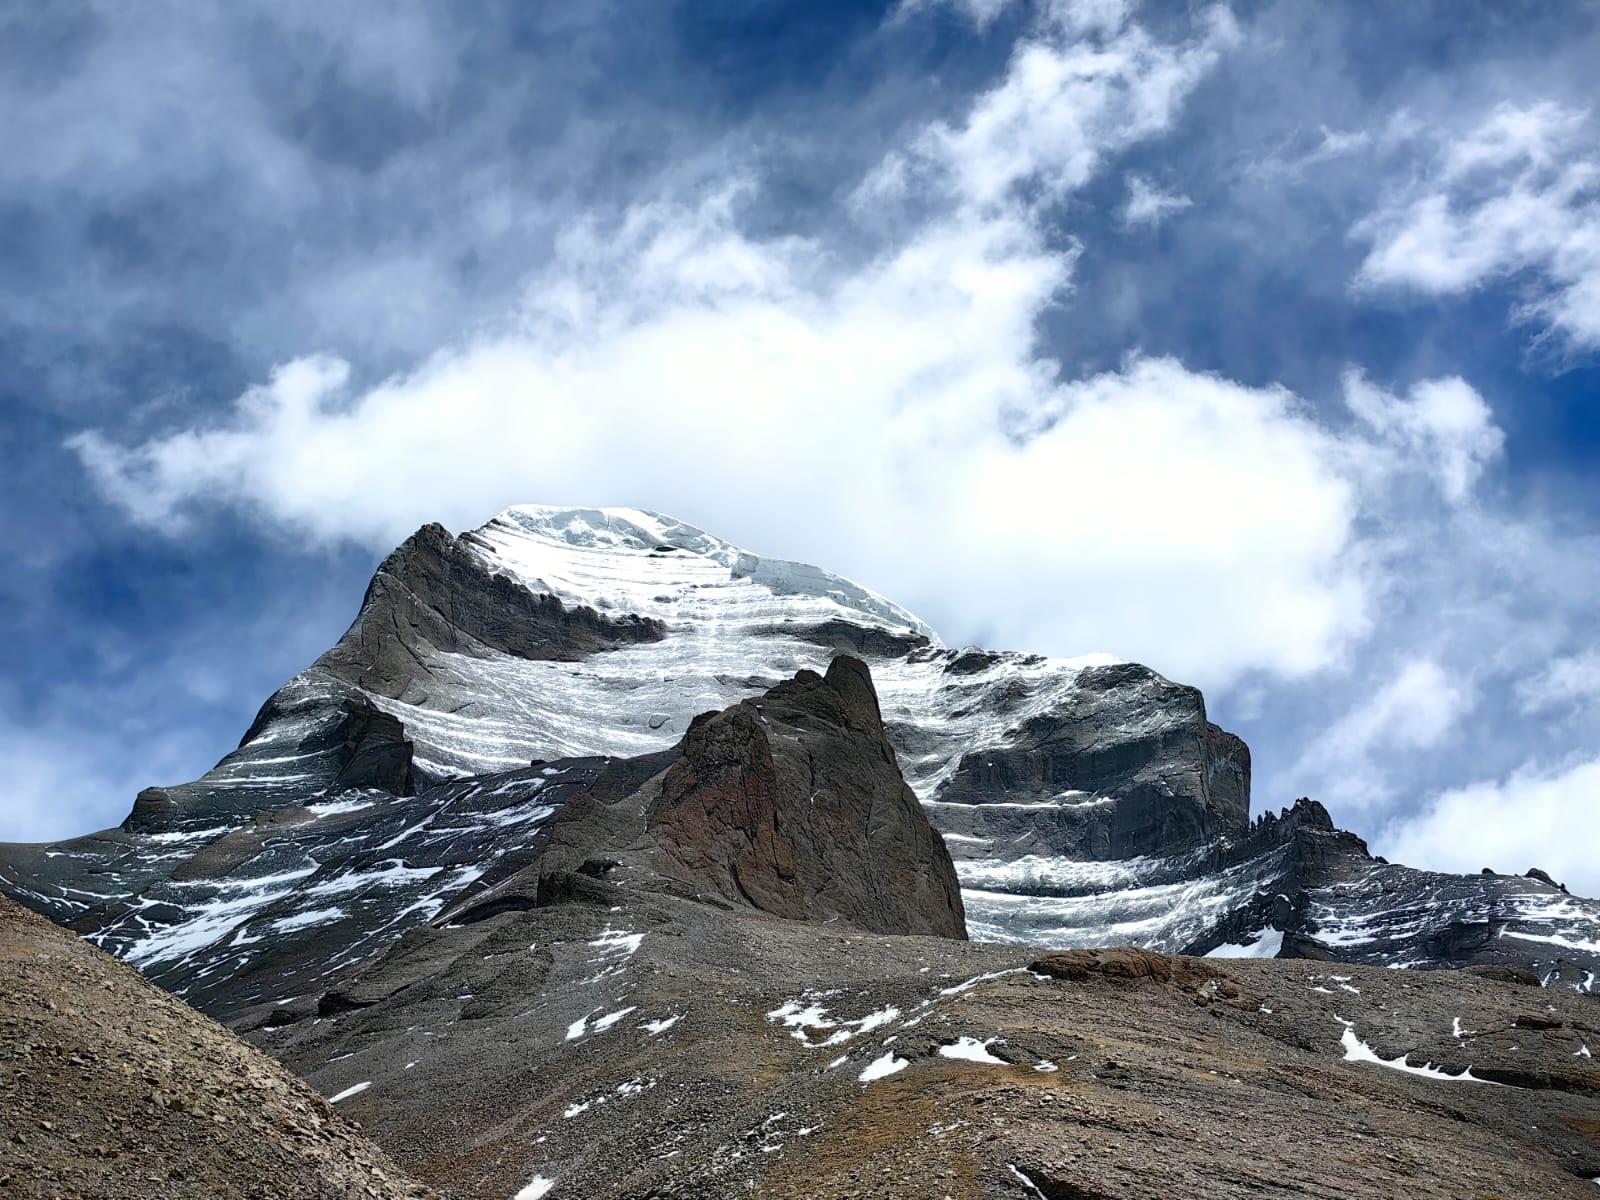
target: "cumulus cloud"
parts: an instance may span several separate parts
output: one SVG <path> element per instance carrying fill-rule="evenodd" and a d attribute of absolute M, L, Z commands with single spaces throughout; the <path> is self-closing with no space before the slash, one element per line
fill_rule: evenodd
<path fill-rule="evenodd" d="M 810 277 L 815 246 L 752 244 L 725 223 L 726 214 L 659 210 L 606 239 L 575 237 L 513 332 L 438 355 L 412 373 L 354 393 L 338 360 L 299 359 L 241 398 L 226 422 L 121 447 L 88 433 L 74 443 L 100 486 L 139 520 L 174 528 L 197 506 L 231 503 L 321 538 L 391 543 L 428 518 L 470 525 L 513 500 L 618 499 L 670 510 L 732 536 L 760 533 L 764 549 L 823 559 L 912 604 L 944 592 L 951 572 L 992 581 L 981 606 L 1008 643 L 1074 651 L 1115 637 L 1176 672 L 1214 682 L 1256 665 L 1294 674 L 1323 665 L 1364 622 L 1359 557 L 1347 555 L 1357 499 L 1341 468 L 1341 446 L 1282 389 L 1251 389 L 1154 359 L 1063 386 L 1034 354 L 1033 319 L 1071 269 L 1010 220 L 931 226 L 870 267 L 822 284 Z"/>
<path fill-rule="evenodd" d="M 1355 278 L 1358 289 L 1398 289 L 1436 296 L 1460 295 L 1490 282 L 1516 276 L 1526 283 L 1529 297 L 1513 311 L 1516 319 L 1541 324 L 1550 338 L 1576 352 L 1600 350 L 1600 138 L 1588 111 L 1545 102 L 1522 105 L 1503 104 L 1467 132 L 1442 139 L 1419 179 L 1396 192 L 1354 228 L 1353 235 L 1371 246 Z"/>
<path fill-rule="evenodd" d="M 1333 438 L 1284 390 L 1246 388 L 1157 359 L 1069 384 L 1037 345 L 1036 320 L 1071 283 L 1073 250 L 1052 245 L 1036 199 L 1081 187 L 1110 153 L 1163 129 L 1230 36 L 1228 21 L 1214 15 L 1191 42 L 1163 46 L 1132 25 L 1083 37 L 1042 26 L 1015 55 L 1008 75 L 959 122 L 934 124 L 891 158 L 912 165 L 924 205 L 865 259 L 844 262 L 819 239 L 751 237 L 739 225 L 746 183 L 689 202 L 641 201 L 613 224 L 587 220 L 567 230 L 513 319 L 373 388 L 351 389 L 347 365 L 329 356 L 290 361 L 215 422 L 124 446 L 90 430 L 71 443 L 103 491 L 143 523 L 176 529 L 195 509 L 226 502 L 320 538 L 390 543 L 427 518 L 471 525 L 503 505 L 528 499 L 623 500 L 671 510 L 735 537 L 746 528 L 783 552 L 827 560 L 910 602 L 940 607 L 951 567 L 996 581 L 981 616 L 1008 643 L 1077 651 L 1109 642 L 1210 683 L 1256 666 L 1293 674 L 1325 664 L 1366 619 L 1359 556 L 1345 554 L 1357 503 Z"/>
<path fill-rule="evenodd" d="M 1373 847 L 1395 861 L 1441 870 L 1475 872 L 1486 866 L 1505 873 L 1519 873 L 1535 866 L 1545 870 L 1579 895 L 1600 896 L 1600 863 L 1594 848 L 1600 845 L 1600 758 L 1549 768 L 1528 767 L 1498 781 L 1484 781 L 1446 791 L 1432 798 L 1419 814 L 1390 824 Z"/>

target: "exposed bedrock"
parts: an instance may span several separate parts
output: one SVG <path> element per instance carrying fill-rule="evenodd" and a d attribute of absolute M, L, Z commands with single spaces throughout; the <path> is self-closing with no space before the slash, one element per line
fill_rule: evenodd
<path fill-rule="evenodd" d="M 857 658 L 839 657 L 823 676 L 807 669 L 759 697 L 697 718 L 665 768 L 631 793 L 599 787 L 568 805 L 557 822 L 541 873 L 572 872 L 609 857 L 678 886 L 672 890 L 793 919 L 842 922 L 875 932 L 966 936 L 959 885 L 950 856 L 900 772 L 884 730 L 869 669 Z"/>
<path fill-rule="evenodd" d="M 661 639 L 662 622 L 633 614 L 612 618 L 585 606 L 569 607 L 554 595 L 537 592 L 504 574 L 493 572 L 466 545 L 438 524 L 429 524 L 408 539 L 380 565 L 352 628 L 316 665 L 340 679 L 385 697 L 400 698 L 432 655 L 439 652 L 476 656 L 495 651 L 530 660 L 578 661 L 599 650 Z"/>
<path fill-rule="evenodd" d="M 1037 853 L 1099 860 L 1182 853 L 1222 835 L 1243 833 L 1249 824 L 1250 754 L 1242 740 L 1209 722 L 1199 690 L 1172 682 L 1138 664 L 1119 664 L 1080 671 L 1075 689 L 1050 710 L 1025 720 L 1004 746 L 967 752 L 938 794 L 940 827 L 972 837 L 1010 841 L 1031 835 Z M 975 805 L 971 813 L 954 806 Z"/>
<path fill-rule="evenodd" d="M 696 719 L 683 743 L 682 756 L 663 778 L 653 820 L 661 873 L 741 897 L 763 911 L 800 919 L 839 917 L 876 932 L 966 936 L 959 887 L 948 852 L 901 775 L 885 735 L 869 670 L 858 658 L 836 657 L 824 677 L 806 670 L 754 701 Z"/>

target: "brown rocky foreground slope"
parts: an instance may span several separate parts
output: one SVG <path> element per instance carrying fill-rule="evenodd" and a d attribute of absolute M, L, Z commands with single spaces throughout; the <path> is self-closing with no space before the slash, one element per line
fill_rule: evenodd
<path fill-rule="evenodd" d="M 403 1176 L 384 1153 L 301 1081 L 215 1023 L 141 979 L 137 972 L 8 900 L 0 898 L 0 1196 L 70 1200 L 246 1200 L 424 1197 L 433 1193 Z"/>
<path fill-rule="evenodd" d="M 460 1198 L 906 1197 L 963 1200 L 1215 1200 L 1234 1198 L 1583 1200 L 1600 1169 L 1600 998 L 1549 989 L 1497 967 L 1418 973 L 1310 962 L 1191 959 L 1128 950 L 1048 952 L 930 937 L 889 937 L 712 906 L 597 879 L 551 880 L 539 906 L 418 930 L 328 992 L 256 1010 L 249 1036 L 332 1095 L 365 1085 L 341 1105 L 415 1175 Z"/>

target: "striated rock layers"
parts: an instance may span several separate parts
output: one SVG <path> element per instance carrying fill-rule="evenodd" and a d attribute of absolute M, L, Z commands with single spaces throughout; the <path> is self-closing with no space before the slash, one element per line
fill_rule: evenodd
<path fill-rule="evenodd" d="M 460 537 L 427 525 L 381 563 L 352 626 L 332 649 L 268 699 L 238 748 L 198 781 L 143 791 L 123 827 L 49 846 L 0 846 L 0 890 L 82 932 L 208 1007 L 254 1002 L 270 968 L 297 979 L 310 967 L 296 949 L 307 937 L 339 960 L 360 960 L 413 924 L 446 919 L 540 860 L 555 829 L 566 840 L 579 828 L 562 810 L 582 796 L 591 821 L 617 826 L 606 856 L 719 901 L 871 928 L 948 932 L 958 927 L 937 871 L 914 887 L 882 875 L 889 848 L 931 865 L 952 859 L 972 937 L 1070 948 L 1130 942 L 1162 952 L 1270 953 L 1392 966 L 1511 965 L 1584 991 L 1600 971 L 1600 907 L 1536 876 L 1445 876 L 1378 861 L 1311 801 L 1252 824 L 1248 748 L 1209 720 L 1201 693 L 1137 664 L 944 647 L 915 615 L 853 582 L 815 567 L 759 557 L 673 518 L 635 510 L 519 507 Z M 875 685 L 878 732 L 863 734 L 847 760 L 815 749 L 838 731 L 874 723 L 828 666 L 841 653 L 862 660 Z M 908 786 L 944 845 L 897 847 Z M 648 818 L 653 859 L 640 867 L 636 842 Z M 815 837 L 823 816 L 850 836 Z M 564 886 L 581 885 L 580 856 Z M 905 779 L 890 788 L 891 755 Z"/>
<path fill-rule="evenodd" d="M 840 656 L 823 676 L 807 670 L 756 699 L 697 717 L 674 752 L 610 764 L 588 791 L 574 797 L 552 821 L 544 854 L 520 877 L 482 889 L 462 919 L 505 908 L 510 893 L 572 889 L 574 874 L 754 910 L 789 919 L 834 922 L 871 932 L 966 937 L 960 890 L 949 854 L 901 776 L 884 732 L 870 673 L 858 659 Z"/>
<path fill-rule="evenodd" d="M 428 787 L 409 797 L 374 788 L 339 793 L 343 799 L 261 810 L 246 825 L 213 829 L 192 840 L 117 834 L 136 886 L 74 916 L 74 926 L 203 1010 L 226 1019 L 260 1002 L 297 1002 L 419 925 L 466 921 L 623 886 L 870 932 L 965 937 L 962 897 L 949 853 L 900 773 L 884 730 L 870 673 L 860 660 L 840 656 L 823 676 L 806 669 L 758 697 L 697 718 L 675 748 L 639 758 L 571 758 Z M 86 854 L 37 849 L 12 861 L 42 864 L 74 894 L 105 884 L 98 861 Z M 278 1016 L 289 1020 L 300 1010 L 287 1003 Z"/>

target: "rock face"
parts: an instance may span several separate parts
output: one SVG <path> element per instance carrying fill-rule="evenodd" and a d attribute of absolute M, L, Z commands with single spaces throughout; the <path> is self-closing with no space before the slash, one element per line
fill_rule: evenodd
<path fill-rule="evenodd" d="M 0 1105 L 6 1135 L 0 1138 L 0 1187 L 9 1198 L 73 1197 L 77 1200 L 212 1200 L 277 1197 L 319 1200 L 431 1196 L 306 1084 L 222 1028 L 143 980 L 136 972 L 37 916 L 0 897 Z"/>
<path fill-rule="evenodd" d="M 839 918 L 877 932 L 966 937 L 959 887 L 949 855 L 899 771 L 884 732 L 870 673 L 859 659 L 839 657 L 822 678 L 809 670 L 769 691 L 760 703 L 747 702 L 692 722 L 682 747 L 682 756 L 664 775 L 650 824 L 659 847 L 655 868 L 662 874 L 783 917 L 824 921 Z"/>
<path fill-rule="evenodd" d="M 577 662 L 599 651 L 663 638 L 661 622 L 629 613 L 613 619 L 585 606 L 569 607 L 548 592 L 536 592 L 517 579 L 491 570 L 465 539 L 457 540 L 440 525 L 431 524 L 418 531 L 380 565 L 351 630 L 317 665 L 330 674 L 362 690 L 392 699 L 403 699 L 418 682 L 417 665 L 443 653 L 485 658 L 499 653 L 526 660 Z"/>
<path fill-rule="evenodd" d="M 969 805 L 971 812 L 941 811 L 943 823 L 973 839 L 991 842 L 1031 838 L 1060 856 L 1101 861 L 1173 853 L 1245 830 L 1250 820 L 1250 755 L 1243 741 L 1207 721 L 1203 700 L 1196 689 L 1175 684 L 1134 663 L 1079 671 L 1073 691 L 1052 707 L 1021 722 L 1003 746 L 975 749 L 962 755 L 936 798 L 945 805 Z"/>
<path fill-rule="evenodd" d="M 802 671 L 820 675 L 838 653 L 861 658 L 875 682 L 884 737 L 954 862 L 971 936 L 1063 947 L 1133 942 L 1164 952 L 1261 951 L 1401 967 L 1501 963 L 1583 990 L 1600 970 L 1600 908 L 1537 876 L 1446 877 L 1379 862 L 1312 803 L 1251 823 L 1248 749 L 1208 720 L 1201 694 L 1140 665 L 944 647 L 916 616 L 854 583 L 814 567 L 762 558 L 671 518 L 640 511 L 517 507 L 460 538 L 429 525 L 384 560 L 350 629 L 331 651 L 269 698 L 238 749 L 194 783 L 146 789 L 124 827 L 49 847 L 0 847 L 0 889 L 82 932 L 207 1004 L 233 1004 L 255 992 L 217 982 L 266 970 L 304 930 L 341 955 L 360 958 L 413 922 L 438 919 L 536 863 L 552 833 L 582 841 L 562 809 L 573 798 L 622 832 L 619 804 L 688 748 L 662 828 L 685 834 L 647 869 L 724 901 L 871 917 L 841 878 L 868 878 L 882 895 L 898 886 L 870 874 L 903 826 L 867 824 L 859 854 L 811 863 L 788 856 L 813 807 L 792 800 L 797 779 L 825 778 L 819 800 L 847 823 L 899 810 L 851 793 L 851 778 L 878 797 L 873 753 L 843 771 L 812 751 L 817 713 L 742 710 Z M 948 930 L 951 906 L 929 895 L 927 927 Z M 730 780 L 746 805 L 759 787 L 772 811 L 728 807 Z M 903 856 L 932 863 L 938 852 L 907 844 Z M 708 711 L 724 717 L 684 741 Z M 390 903 L 408 911 L 391 927 Z"/>

